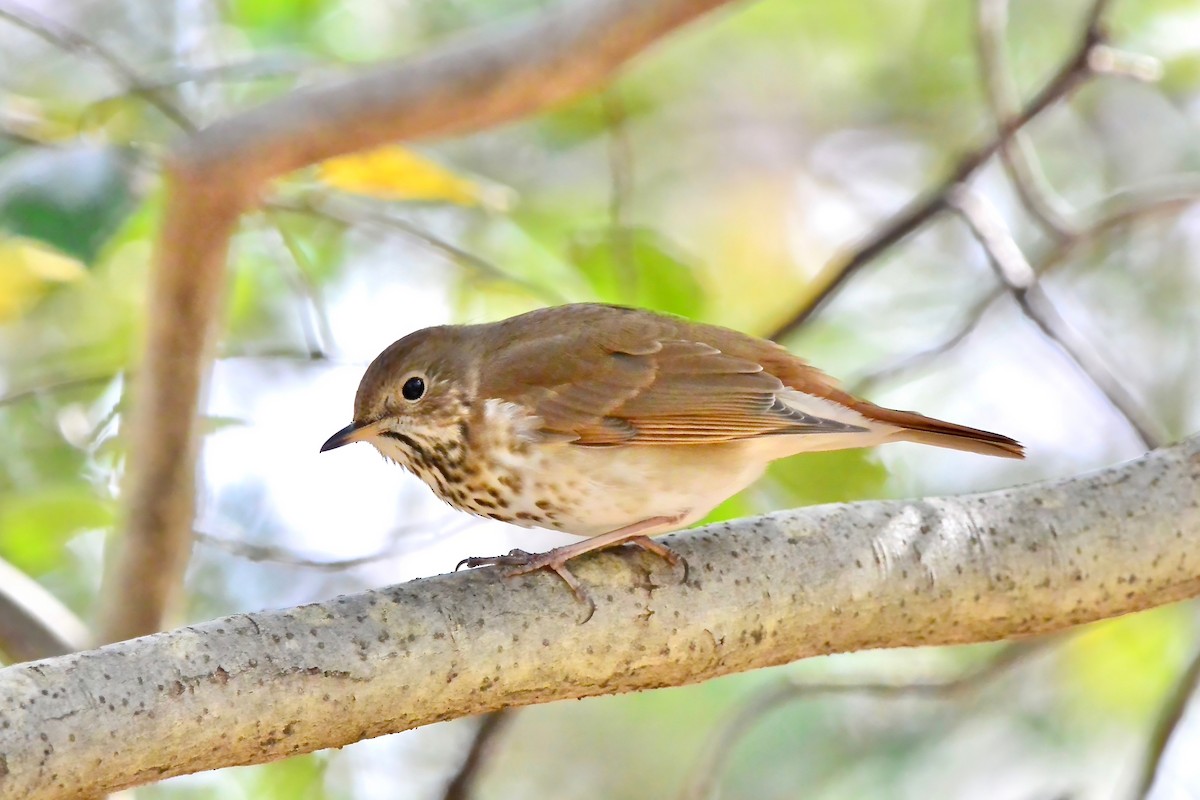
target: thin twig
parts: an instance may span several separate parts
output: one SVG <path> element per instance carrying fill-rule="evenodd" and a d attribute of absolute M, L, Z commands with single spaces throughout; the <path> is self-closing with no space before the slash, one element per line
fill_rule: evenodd
<path fill-rule="evenodd" d="M 864 373 L 849 383 L 849 390 L 855 395 L 866 395 L 883 382 L 890 381 L 924 366 L 962 344 L 978 327 L 995 299 L 1004 293 L 998 289 L 985 295 L 969 309 L 956 329 L 938 343 L 916 352 L 901 357 Z"/>
<path fill-rule="evenodd" d="M 1043 637 L 1006 645 L 996 656 L 985 664 L 949 680 L 916 682 L 903 684 L 885 683 L 811 683 L 790 679 L 767 687 L 738 707 L 729 718 L 719 725 L 702 750 L 691 773 L 691 778 L 680 793 L 680 800 L 707 800 L 715 795 L 718 780 L 738 742 L 768 713 L 775 711 L 786 703 L 832 696 L 865 695 L 886 699 L 906 697 L 922 697 L 938 699 L 953 699 L 978 689 L 1015 666 L 1044 651 L 1048 645 L 1059 642 L 1062 637 Z"/>
<path fill-rule="evenodd" d="M 1200 175 L 1181 175 L 1135 187 L 1115 191 L 1097 205 L 1097 210 L 1089 214 L 1095 219 L 1075 236 L 1057 241 L 1034 261 L 1034 271 L 1040 278 L 1064 264 L 1081 247 L 1099 242 L 1106 236 L 1133 223 L 1189 207 L 1200 201 Z M 989 308 L 1008 293 L 1004 286 L 998 286 L 979 298 L 957 327 L 939 343 L 866 374 L 855 383 L 856 390 L 872 387 L 885 380 L 894 380 L 912 370 L 923 366 L 961 344 L 978 325 Z"/>
<path fill-rule="evenodd" d="M 1015 129 L 1009 137 L 1000 139 L 999 157 L 1019 197 L 1032 216 L 1049 232 L 1059 238 L 1066 238 L 1078 232 L 1073 212 L 1064 199 L 1055 192 L 1046 175 L 1025 129 Z M 1006 122 L 1018 112 L 1019 102 L 1014 79 L 1005 53 L 1006 45 L 1007 16 L 1009 0 L 979 0 L 976 7 L 976 31 L 984 91 L 989 111 L 996 129 L 1003 129 Z M 1093 6 L 1092 14 L 1098 13 Z"/>
<path fill-rule="evenodd" d="M 52 46 L 76 55 L 85 55 L 105 66 L 112 75 L 133 94 L 142 98 L 182 129 L 192 133 L 197 129 L 190 118 L 159 91 L 147 85 L 135 69 L 108 47 L 70 27 L 56 21 L 25 5 L 4 0 L 0 5 L 0 17 L 36 36 Z"/>
<path fill-rule="evenodd" d="M 951 202 L 983 249 L 997 276 L 1027 318 L 1031 321 L 1072 360 L 1084 376 L 1095 386 L 1138 436 L 1148 450 L 1162 445 L 1166 437 L 1159 427 L 1146 413 L 1124 384 L 1107 366 L 1086 340 L 1064 318 L 1038 282 L 1038 274 L 1013 239 L 1000 215 L 982 196 L 966 187 L 961 187 L 951 195 Z"/>
<path fill-rule="evenodd" d="M 443 794 L 443 800 L 468 800 L 472 797 L 481 772 L 491 755 L 501 734 L 510 726 L 516 715 L 518 709 L 511 708 L 490 712 L 482 716 L 473 738 L 461 764 Z"/>
<path fill-rule="evenodd" d="M 608 161 L 610 176 L 609 219 L 609 232 L 614 268 L 617 272 L 621 292 L 625 298 L 635 298 L 640 278 L 634 258 L 632 235 L 627 217 L 628 208 L 634 185 L 634 153 L 627 126 L 627 109 L 618 87 L 614 86 L 602 95 L 601 100 L 607 120 L 608 134 Z"/>
<path fill-rule="evenodd" d="M 67 378 L 47 384 L 16 390 L 4 395 L 0 395 L 0 407 L 19 403 L 46 394 L 51 394 L 89 387 L 109 382 L 116 378 L 121 373 L 114 371 L 102 374 L 88 375 Z"/>
<path fill-rule="evenodd" d="M 327 309 L 318 286 L 311 279 L 308 258 L 298 240 L 273 210 L 264 208 L 263 214 L 270 227 L 274 229 L 287 252 L 288 257 L 280 260 L 281 269 L 296 295 L 303 299 L 306 308 L 298 315 L 307 346 L 314 359 L 328 359 L 335 346 L 333 333 Z"/>
<path fill-rule="evenodd" d="M 837 257 L 826 265 L 816 279 L 817 290 L 808 295 L 793 316 L 769 336 L 776 340 L 785 339 L 797 330 L 831 299 L 853 274 L 925 224 L 945 208 L 949 192 L 972 176 L 1002 145 L 1005 140 L 1048 108 L 1065 99 L 1093 74 L 1089 57 L 1093 49 L 1103 42 L 1103 31 L 1099 20 L 1108 0 L 1095 0 L 1088 17 L 1088 23 L 1070 57 L 1032 99 L 1014 116 L 1001 125 L 995 136 L 962 157 L 951 174 L 937 186 L 913 201 L 850 253 Z"/>
<path fill-rule="evenodd" d="M 344 199 L 338 203 L 309 194 L 296 200 L 277 199 L 264 204 L 265 209 L 312 215 L 348 226 L 368 224 L 393 231 L 397 231 L 424 244 L 484 278 L 518 287 L 535 297 L 551 304 L 559 304 L 568 302 L 564 295 L 550 287 L 535 283 L 507 272 L 497 265 L 421 228 L 410 221 L 391 214 L 376 204 L 361 202 L 351 203 Z"/>
<path fill-rule="evenodd" d="M 1145 799 L 1149 797 L 1152 789 L 1168 744 L 1172 736 L 1182 719 L 1191 699 L 1195 695 L 1200 682 L 1200 650 L 1198 650 L 1176 683 L 1173 690 L 1162 707 L 1152 733 L 1134 797 Z"/>
<path fill-rule="evenodd" d="M 266 562 L 327 572 L 337 572 L 393 558 L 398 554 L 398 549 L 393 542 L 373 553 L 356 557 L 332 560 L 322 560 L 304 556 L 282 547 L 257 544 L 196 530 L 193 534 L 196 542 L 222 550 L 231 555 L 255 562 Z"/>

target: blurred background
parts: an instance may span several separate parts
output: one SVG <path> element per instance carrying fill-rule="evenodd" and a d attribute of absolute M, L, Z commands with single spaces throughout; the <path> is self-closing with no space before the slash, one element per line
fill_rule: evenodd
<path fill-rule="evenodd" d="M 449 570 L 462 557 L 561 544 L 558 535 L 475 520 L 441 505 L 420 482 L 361 446 L 318 456 L 319 444 L 348 421 L 364 366 L 391 341 L 427 324 L 490 320 L 560 301 L 600 300 L 645 306 L 772 336 L 875 401 L 1009 434 L 1028 445 L 1029 459 L 1018 464 L 908 445 L 794 458 L 715 512 L 714 519 L 814 503 L 985 490 L 1109 465 L 1200 429 L 1200 187 L 1200 5 L 1182 0 L 1126 0 L 1101 9 L 1112 43 L 1076 71 L 1077 91 L 1035 117 L 1013 156 L 1025 198 L 995 157 L 958 187 L 946 180 L 989 137 L 1012 97 L 1033 98 L 1080 51 L 1094 6 L 1086 1 L 1012 2 L 1007 29 L 968 0 L 765 1 L 731 6 L 668 38 L 601 94 L 481 135 L 342 158 L 279 182 L 234 241 L 225 328 L 208 395 L 200 501 L 183 624 L 240 611 L 288 606 Z M 546 5 L 517 0 L 0 0 L 0 554 L 90 624 L 120 501 L 128 379 L 137 368 L 147 275 L 163 197 L 156 161 L 180 134 L 267 99 Z M 1138 796 L 1196 676 L 1197 606 L 1190 602 L 1104 623 L 1041 642 L 832 656 L 683 688 L 525 709 L 496 720 L 471 796 L 482 798 L 1106 798 Z M 136 791 L 137 798 L 441 798 L 476 736 L 479 720 L 461 720 L 273 764 L 190 776 Z M 943 192 L 923 223 L 858 268 L 815 314 L 809 309 L 858 244 L 923 192 Z M 1162 764 L 1154 798 L 1200 797 L 1200 721 L 1184 717 Z"/>

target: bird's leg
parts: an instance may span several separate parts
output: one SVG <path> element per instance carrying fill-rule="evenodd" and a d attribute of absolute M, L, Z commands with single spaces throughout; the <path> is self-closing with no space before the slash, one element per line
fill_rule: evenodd
<path fill-rule="evenodd" d="M 498 565 L 510 567 L 505 576 L 512 577 L 542 569 L 549 569 L 556 573 L 571 589 L 576 598 L 590 607 L 586 622 L 594 611 L 594 603 L 583 589 L 579 581 L 567 567 L 566 562 L 586 553 L 619 545 L 628 542 L 638 546 L 661 557 L 674 567 L 683 562 L 685 579 L 687 575 L 687 565 L 684 559 L 664 545 L 649 538 L 647 532 L 653 530 L 668 530 L 683 519 L 684 514 L 669 516 L 657 516 L 569 545 L 562 546 L 540 554 L 532 554 L 516 548 L 505 555 L 489 557 L 471 557 L 459 562 L 457 568 L 465 565 L 470 568 L 487 565 Z"/>

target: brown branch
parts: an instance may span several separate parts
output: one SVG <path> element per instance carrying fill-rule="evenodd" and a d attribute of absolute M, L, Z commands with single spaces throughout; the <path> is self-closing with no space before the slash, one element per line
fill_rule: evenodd
<path fill-rule="evenodd" d="M 913 201 L 851 252 L 834 258 L 821 271 L 815 279 L 815 287 L 792 317 L 769 335 L 779 341 L 792 335 L 835 295 L 852 275 L 921 227 L 946 208 L 947 196 L 957 186 L 965 182 L 998 151 L 1006 140 L 1047 109 L 1065 99 L 1093 74 L 1090 53 L 1105 40 L 1100 20 L 1108 0 L 1095 0 L 1087 18 L 1088 22 L 1073 53 L 1036 95 L 1016 114 L 1000 125 L 996 135 L 961 158 L 952 172 L 935 187 Z"/>
<path fill-rule="evenodd" d="M 518 118 L 602 85 L 623 63 L 677 27 L 722 4 L 723 0 L 593 0 L 558 6 L 516 24 L 495 27 L 447 43 L 422 56 L 378 68 L 343 83 L 299 91 L 213 125 L 185 139 L 166 162 L 168 193 L 151 285 L 146 341 L 131 427 L 130 467 L 124 537 L 108 581 L 111 587 L 139 586 L 141 592 L 105 592 L 104 636 L 112 641 L 158 630 L 177 592 L 191 541 L 200 390 L 216 336 L 229 240 L 241 214 L 252 206 L 266 180 L 327 158 L 397 140 L 465 133 Z"/>
<path fill-rule="evenodd" d="M 1028 262 L 999 215 L 982 196 L 966 187 L 961 187 L 952 194 L 951 202 L 983 249 L 996 274 L 1025 316 L 1032 322 L 1071 359 L 1083 375 L 1093 384 L 1130 426 L 1148 450 L 1160 446 L 1165 440 L 1165 433 L 1146 413 L 1124 384 L 1103 361 L 1086 340 L 1064 318 L 1038 282 L 1038 273 Z"/>
<path fill-rule="evenodd" d="M 465 756 L 460 766 L 452 778 L 443 794 L 443 800 L 469 800 L 472 796 L 481 771 L 486 764 L 500 736 L 506 731 L 513 721 L 517 713 L 516 709 L 509 708 L 490 712 L 482 717 Z"/>

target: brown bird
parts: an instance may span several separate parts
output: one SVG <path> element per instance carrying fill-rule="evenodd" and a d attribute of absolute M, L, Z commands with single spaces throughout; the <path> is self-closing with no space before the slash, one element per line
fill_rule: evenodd
<path fill-rule="evenodd" d="M 542 309 L 490 324 L 431 327 L 408 335 L 385 349 L 366 370 L 355 397 L 353 422 L 324 443 L 321 452 L 363 440 L 426 482 L 442 500 L 461 510 L 526 527 L 542 527 L 591 538 L 537 555 L 515 550 L 506 555 L 465 559 L 466 565 L 503 564 L 511 576 L 549 567 L 584 601 L 591 603 L 566 562 L 586 552 L 629 542 L 679 564 L 681 558 L 649 536 L 685 527 L 758 478 L 770 461 L 800 453 L 864 447 L 902 440 L 999 457 L 1023 458 L 1023 446 L 1005 436 L 871 404 L 842 391 L 832 379 L 773 342 L 727 329 L 642 310 L 599 304 L 577 304 Z"/>

